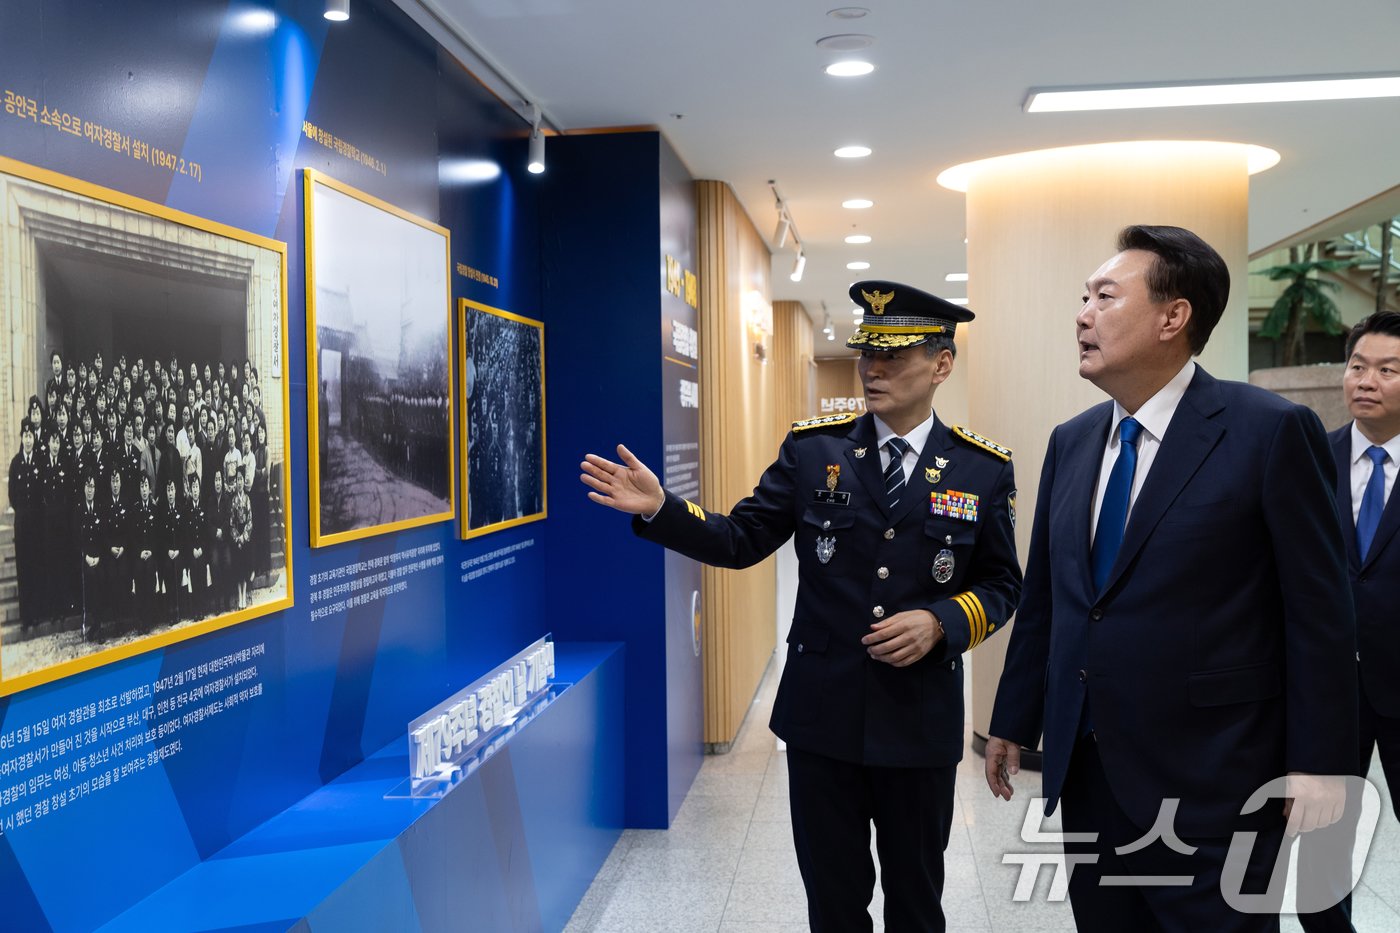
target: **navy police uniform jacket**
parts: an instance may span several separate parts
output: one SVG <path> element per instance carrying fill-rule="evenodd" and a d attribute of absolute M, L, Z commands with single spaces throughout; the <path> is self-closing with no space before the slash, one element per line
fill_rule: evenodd
<path fill-rule="evenodd" d="M 769 726 L 794 748 L 849 762 L 886 767 L 943 767 L 959 761 L 963 745 L 962 653 L 1001 629 L 1017 603 L 1021 580 L 1014 539 L 1015 482 L 1009 451 L 974 434 L 935 422 L 896 510 L 888 510 L 873 415 L 836 415 L 796 423 L 753 493 L 724 516 L 667 493 L 666 503 L 649 523 L 635 518 L 634 529 L 641 536 L 706 564 L 739 569 L 759 562 L 795 534 L 800 580 L 786 663 Z M 879 620 L 916 608 L 931 611 L 945 634 L 926 657 L 902 669 L 870 658 L 861 640 Z"/>

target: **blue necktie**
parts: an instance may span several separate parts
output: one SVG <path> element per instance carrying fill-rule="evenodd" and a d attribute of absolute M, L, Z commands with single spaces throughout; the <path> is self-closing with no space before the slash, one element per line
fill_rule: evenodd
<path fill-rule="evenodd" d="M 1359 556 L 1364 561 L 1367 556 L 1380 522 L 1384 506 L 1384 474 L 1383 465 L 1387 457 L 1385 448 L 1373 445 L 1364 452 L 1372 460 L 1373 468 L 1363 495 L 1356 523 L 1356 532 Z"/>
<path fill-rule="evenodd" d="M 1142 425 L 1130 416 L 1119 423 L 1120 449 L 1111 471 L 1099 514 L 1091 556 L 1092 574 L 1096 592 L 1103 590 L 1122 544 L 1128 512 L 1138 451 L 1136 445 L 1142 430 Z"/>
<path fill-rule="evenodd" d="M 889 439 L 886 443 L 889 455 L 889 461 L 884 473 L 884 480 L 887 497 L 887 503 L 890 510 L 894 509 L 900 500 L 905 484 L 905 478 L 903 468 L 903 457 L 910 448 L 910 444 L 898 435 Z"/>

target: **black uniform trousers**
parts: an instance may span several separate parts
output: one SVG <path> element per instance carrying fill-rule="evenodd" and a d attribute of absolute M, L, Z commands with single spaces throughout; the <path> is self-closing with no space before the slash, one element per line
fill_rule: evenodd
<path fill-rule="evenodd" d="M 956 765 L 927 768 L 875 767 L 837 760 L 789 746 L 787 753 L 790 802 L 795 849 L 807 896 L 810 928 L 815 933 L 872 930 L 869 909 L 876 873 L 870 851 L 870 825 L 874 822 L 884 893 L 884 926 L 889 933 L 946 930 L 946 923 L 940 904 L 944 881 L 943 852 L 947 846 L 952 822 Z"/>
<path fill-rule="evenodd" d="M 1226 902 L 1222 891 L 1222 874 L 1232 837 L 1180 839 L 1197 850 L 1189 855 L 1178 852 L 1159 839 L 1138 850 L 1120 854 L 1116 849 L 1132 847 L 1150 833 L 1125 815 L 1104 772 L 1093 733 L 1080 737 L 1072 754 L 1061 797 L 1063 833 L 1095 835 L 1093 842 L 1064 842 L 1064 851 L 1070 858 L 1069 893 L 1078 933 L 1261 933 L 1279 930 L 1278 912 L 1254 914 L 1237 911 Z M 1268 801 L 1264 807 L 1280 817 L 1262 828 L 1239 826 L 1239 833 L 1257 833 L 1240 889 L 1244 895 L 1266 892 L 1283 837 L 1282 801 Z M 1111 879 L 1131 878 L 1190 879 L 1186 884 L 1120 884 Z M 1077 861 L 1074 856 L 1096 855 L 1094 861 Z"/>

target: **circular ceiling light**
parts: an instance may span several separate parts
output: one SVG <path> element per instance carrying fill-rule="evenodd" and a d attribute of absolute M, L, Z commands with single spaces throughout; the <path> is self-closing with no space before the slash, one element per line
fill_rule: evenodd
<path fill-rule="evenodd" d="M 875 66 L 871 63 L 861 60 L 842 60 L 828 65 L 825 69 L 825 73 L 830 76 L 841 77 L 852 77 L 868 75 L 873 71 Z"/>
<path fill-rule="evenodd" d="M 853 234 L 845 237 L 845 242 L 849 244 L 853 244 L 857 245 L 870 243 L 872 239 L 871 235 L 860 234 Z"/>
<path fill-rule="evenodd" d="M 869 147 L 857 145 L 852 145 L 839 148 L 834 151 L 834 155 L 839 158 L 845 158 L 847 159 L 868 157 L 873 152 Z"/>
<path fill-rule="evenodd" d="M 823 37 L 815 41 L 816 46 L 827 51 L 850 52 L 868 48 L 875 43 L 875 38 L 869 35 L 859 34 L 840 34 Z"/>
<path fill-rule="evenodd" d="M 841 207 L 848 209 L 867 209 L 873 207 L 873 201 L 862 198 L 856 198 L 843 201 Z"/>
<path fill-rule="evenodd" d="M 831 18 L 845 20 L 850 20 L 862 18 L 870 12 L 867 8 L 851 6 L 852 7 L 842 7 L 833 9 L 827 12 L 827 16 Z"/>
<path fill-rule="evenodd" d="M 870 263 L 866 261 L 854 261 L 846 264 L 846 269 L 856 271 L 866 270 L 870 268 Z"/>
<path fill-rule="evenodd" d="M 851 309 L 853 316 L 864 316 L 864 309 L 858 306 L 856 306 Z"/>

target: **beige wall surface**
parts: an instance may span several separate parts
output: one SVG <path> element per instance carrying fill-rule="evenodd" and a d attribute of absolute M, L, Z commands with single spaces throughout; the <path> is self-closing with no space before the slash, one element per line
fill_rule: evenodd
<path fill-rule="evenodd" d="M 753 489 L 764 468 L 775 458 L 779 440 L 779 369 L 796 361 L 777 362 L 777 335 L 762 328 L 776 326 L 769 295 L 770 252 L 727 184 L 713 180 L 697 183 L 700 289 L 702 507 L 725 512 Z M 772 557 L 749 569 L 736 571 L 706 567 L 702 576 L 705 720 L 704 741 L 721 746 L 733 741 L 774 647 L 775 564 Z M 784 339 L 783 358 L 802 342 L 795 328 L 789 328 Z M 795 391 L 785 378 L 786 406 Z"/>

